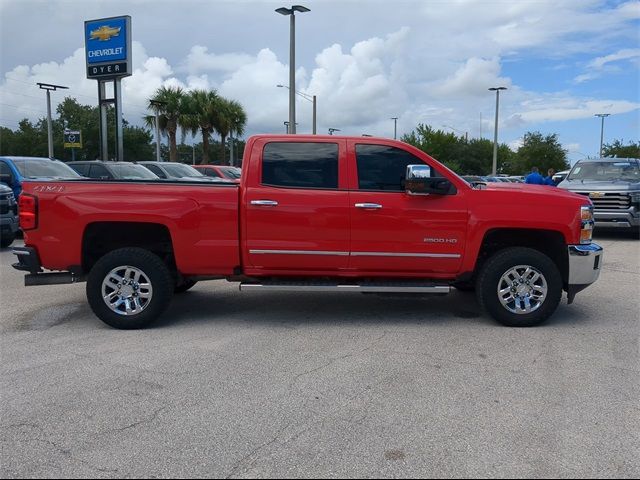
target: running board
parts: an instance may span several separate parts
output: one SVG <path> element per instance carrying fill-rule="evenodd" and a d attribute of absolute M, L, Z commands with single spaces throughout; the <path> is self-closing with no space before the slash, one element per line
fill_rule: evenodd
<path fill-rule="evenodd" d="M 280 283 L 271 282 L 267 283 L 240 283 L 240 291 L 249 291 L 256 290 L 310 292 L 348 292 L 381 293 L 412 293 L 435 294 L 445 294 L 450 293 L 450 286 L 425 283 L 405 282 L 383 283 L 349 284 L 309 283 Z"/>

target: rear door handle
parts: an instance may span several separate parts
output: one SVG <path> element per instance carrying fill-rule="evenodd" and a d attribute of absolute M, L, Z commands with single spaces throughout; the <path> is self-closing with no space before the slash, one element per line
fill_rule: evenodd
<path fill-rule="evenodd" d="M 277 201 L 269 200 L 253 200 L 249 202 L 251 205 L 262 206 L 278 206 L 278 202 Z"/>
<path fill-rule="evenodd" d="M 382 205 L 381 204 L 371 203 L 356 203 L 355 206 L 356 208 L 367 209 L 382 209 Z"/>

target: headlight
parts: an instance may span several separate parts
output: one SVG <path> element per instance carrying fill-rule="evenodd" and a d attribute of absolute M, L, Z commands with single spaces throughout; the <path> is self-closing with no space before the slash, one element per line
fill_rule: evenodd
<path fill-rule="evenodd" d="M 630 202 L 633 204 L 640 205 L 640 192 L 633 192 L 629 194 L 630 198 Z"/>
<path fill-rule="evenodd" d="M 594 224 L 593 209 L 593 205 L 581 206 L 581 219 L 580 244 L 588 244 L 592 242 L 592 237 Z"/>

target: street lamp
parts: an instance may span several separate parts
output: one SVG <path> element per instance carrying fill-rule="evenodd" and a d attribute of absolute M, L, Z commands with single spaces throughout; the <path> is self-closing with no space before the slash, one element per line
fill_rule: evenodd
<path fill-rule="evenodd" d="M 398 117 L 391 117 L 390 119 L 394 120 L 394 140 L 397 139 L 397 123 Z"/>
<path fill-rule="evenodd" d="M 311 95 L 295 90 L 294 93 L 309 101 L 313 103 L 312 124 L 312 132 L 315 136 L 316 132 L 316 120 L 317 102 L 316 95 Z M 287 85 L 278 84 L 277 87 L 286 88 L 291 90 Z"/>
<path fill-rule="evenodd" d="M 290 133 L 289 130 L 289 125 L 290 125 L 289 121 L 284 121 L 283 123 L 285 126 L 285 133 Z M 297 126 L 297 123 L 296 124 Z"/>
<path fill-rule="evenodd" d="M 610 116 L 610 114 L 596 114 L 593 116 L 600 117 L 601 117 L 601 133 L 600 144 L 599 157 L 602 158 L 603 146 L 603 141 L 604 121 L 605 117 Z"/>
<path fill-rule="evenodd" d="M 154 100 L 150 100 L 150 106 L 154 107 L 155 113 L 155 123 L 156 145 L 156 161 L 159 162 L 161 161 L 160 148 L 160 141 L 159 118 L 159 111 L 160 107 L 166 105 L 166 102 Z"/>
<path fill-rule="evenodd" d="M 64 86 L 42 83 L 37 83 L 40 89 L 46 90 L 47 108 L 48 135 L 48 152 L 49 158 L 54 158 L 53 147 L 52 123 L 51 116 L 51 112 L 50 91 L 55 91 L 58 89 L 68 89 L 68 87 Z"/>
<path fill-rule="evenodd" d="M 295 11 L 302 13 L 311 11 L 308 8 L 300 5 L 295 5 L 290 8 L 281 7 L 275 10 L 278 13 L 290 16 L 290 60 L 289 83 L 290 88 L 289 97 L 289 119 L 291 130 L 289 133 L 294 134 L 296 133 L 295 122 Z"/>
<path fill-rule="evenodd" d="M 338 132 L 342 130 L 335 128 L 329 128 L 328 131 L 329 135 L 333 135 L 334 132 Z"/>
<path fill-rule="evenodd" d="M 506 90 L 506 87 L 492 87 L 487 90 L 496 91 L 496 110 L 495 117 L 494 140 L 493 158 L 492 169 L 492 176 L 495 176 L 497 171 L 497 155 L 498 143 L 497 145 L 498 137 L 498 120 L 499 98 L 499 94 L 500 90 Z"/>

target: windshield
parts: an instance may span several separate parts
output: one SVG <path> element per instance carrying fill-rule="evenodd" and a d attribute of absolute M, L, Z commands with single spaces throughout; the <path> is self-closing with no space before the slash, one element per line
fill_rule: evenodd
<path fill-rule="evenodd" d="M 13 162 L 22 177 L 27 178 L 40 178 L 44 177 L 55 178 L 77 178 L 81 176 L 71 168 L 62 162 L 56 160 L 32 158 L 26 159 L 13 159 Z"/>
<path fill-rule="evenodd" d="M 162 165 L 169 175 L 173 177 L 203 177 L 204 175 L 194 168 L 188 165 L 175 163 L 171 164 L 167 163 L 162 164 Z"/>
<path fill-rule="evenodd" d="M 241 176 L 241 169 L 240 169 L 236 167 L 222 167 L 221 169 L 227 177 L 234 179 L 239 179 Z"/>
<path fill-rule="evenodd" d="M 638 160 L 622 160 L 620 161 L 612 161 L 590 162 L 578 163 L 572 170 L 568 176 L 567 180 L 583 180 L 612 181 L 616 180 L 633 181 L 637 182 L 640 181 L 640 166 Z"/>
<path fill-rule="evenodd" d="M 109 165 L 114 172 L 117 178 L 122 179 L 156 179 L 159 177 L 144 167 L 140 165 L 116 164 Z"/>

